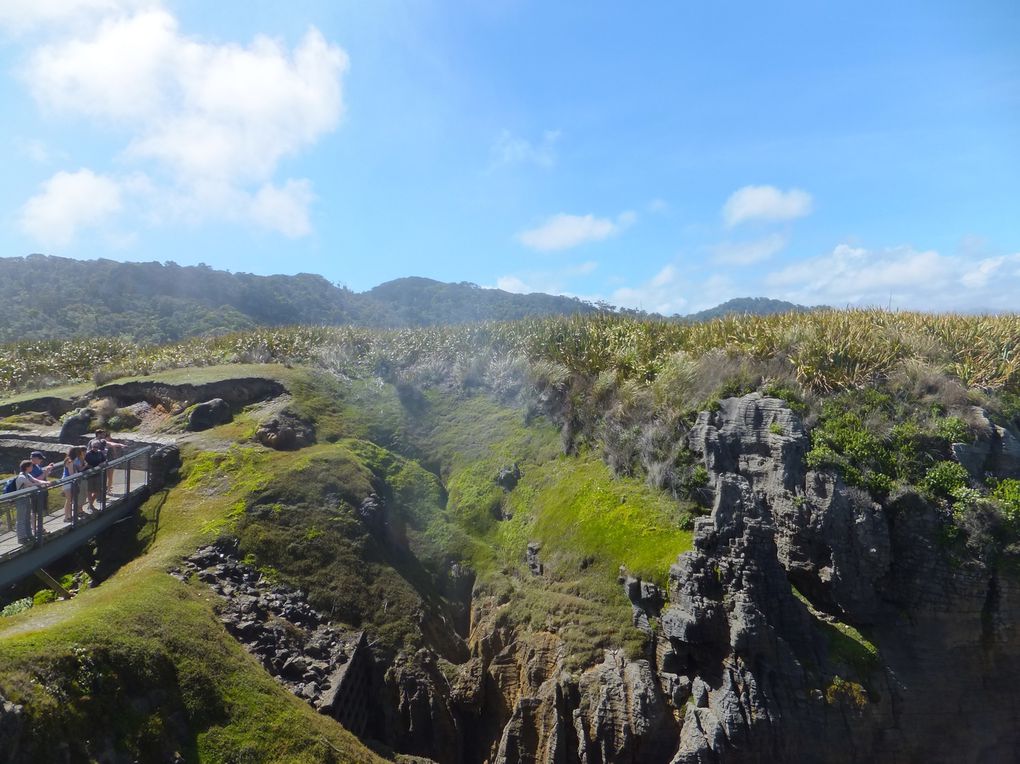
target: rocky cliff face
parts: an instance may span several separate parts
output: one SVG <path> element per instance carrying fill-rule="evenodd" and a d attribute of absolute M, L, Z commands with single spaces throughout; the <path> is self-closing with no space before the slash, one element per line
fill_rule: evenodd
<path fill-rule="evenodd" d="M 399 752 L 449 764 L 464 762 L 566 764 L 764 762 L 992 762 L 1020 760 L 1020 588 L 1007 560 L 954 555 L 944 540 L 945 521 L 939 510 L 914 493 L 902 493 L 881 505 L 829 473 L 808 470 L 804 459 L 810 443 L 801 421 L 780 400 L 753 394 L 723 401 L 717 411 L 701 413 L 686 442 L 708 470 L 712 512 L 696 521 L 694 550 L 681 555 L 671 571 L 667 605 L 656 587 L 624 575 L 620 580 L 634 605 L 634 623 L 651 635 L 646 656 L 630 660 L 622 650 L 605 650 L 600 664 L 570 671 L 566 644 L 558 633 L 514 624 L 506 601 L 475 591 L 466 641 L 449 629 L 457 664 L 426 648 L 410 655 L 378 656 L 370 683 L 367 734 Z M 529 547 L 533 575 L 541 575 L 540 549 Z"/>
<path fill-rule="evenodd" d="M 935 507 L 908 493 L 882 507 L 828 475 L 805 470 L 803 457 L 808 441 L 798 419 L 778 401 L 753 395 L 725 401 L 718 412 L 702 414 L 690 436 L 690 447 L 703 456 L 716 497 L 711 516 L 697 522 L 694 552 L 683 554 L 671 574 L 671 604 L 663 616 L 663 634 L 669 645 L 660 670 L 674 669 L 691 680 L 692 698 L 685 710 L 676 762 L 826 761 L 1014 761 L 1020 756 L 1020 695 L 1015 688 L 1020 650 L 1016 626 L 1020 614 L 1015 577 L 1006 578 L 980 559 L 954 565 L 939 541 L 942 522 Z M 878 649 L 874 661 L 845 641 L 864 631 Z M 791 583 L 809 603 L 795 596 Z"/>
<path fill-rule="evenodd" d="M 724 401 L 718 411 L 702 413 L 687 441 L 709 472 L 714 501 L 710 515 L 697 520 L 694 551 L 682 554 L 670 574 L 669 605 L 662 612 L 653 655 L 635 661 L 608 650 L 602 663 L 578 675 L 565 671 L 562 643 L 554 633 L 518 633 L 492 601 L 475 601 L 470 642 L 472 657 L 446 688 L 432 684 L 436 697 L 443 696 L 443 724 L 464 743 L 458 750 L 416 751 L 446 761 L 533 762 L 676 762 L 983 762 L 1020 760 L 1020 633 L 1020 594 L 1015 580 L 981 559 L 953 560 L 940 540 L 944 523 L 937 509 L 915 494 L 905 493 L 882 506 L 828 473 L 807 471 L 804 458 L 810 442 L 800 420 L 781 401 L 754 394 Z M 648 599 L 631 580 L 636 606 Z"/>

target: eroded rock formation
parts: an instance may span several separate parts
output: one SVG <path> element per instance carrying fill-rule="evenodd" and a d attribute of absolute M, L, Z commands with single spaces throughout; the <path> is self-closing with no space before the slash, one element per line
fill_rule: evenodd
<path fill-rule="evenodd" d="M 669 643 L 661 670 L 672 668 L 691 681 L 691 701 L 685 711 L 676 763 L 787 761 L 861 762 L 954 761 L 1013 761 L 1020 753 L 1020 696 L 1010 684 L 1020 676 L 1016 585 L 979 560 L 955 568 L 937 542 L 943 525 L 936 509 L 914 494 L 905 494 L 883 507 L 826 474 L 806 471 L 802 457 L 808 440 L 797 419 L 779 401 L 754 394 L 724 401 L 718 412 L 702 414 L 688 441 L 707 466 L 715 496 L 711 516 L 697 521 L 694 551 L 683 554 L 671 574 L 671 604 L 663 615 L 663 633 Z M 858 629 L 865 631 L 879 651 L 874 662 L 845 640 Z M 792 583 L 811 606 L 795 596 Z"/>
<path fill-rule="evenodd" d="M 681 555 L 671 571 L 667 593 L 622 571 L 620 582 L 634 607 L 634 623 L 651 636 L 647 655 L 629 659 L 622 650 L 605 650 L 601 662 L 582 670 L 571 668 L 566 642 L 556 631 L 513 623 L 506 599 L 475 591 L 462 652 L 470 656 L 453 664 L 427 648 L 386 658 L 373 679 L 378 705 L 364 732 L 399 752 L 447 764 L 465 762 L 557 764 L 783 762 L 990 762 L 1020 760 L 1020 591 L 1007 563 L 980 554 L 955 559 L 941 538 L 946 526 L 940 510 L 913 492 L 903 492 L 881 505 L 828 472 L 807 469 L 808 436 L 799 418 L 778 399 L 754 394 L 722 401 L 717 411 L 701 413 L 686 442 L 707 470 L 713 500 L 710 514 L 695 521 L 694 549 Z M 326 672 L 309 676 L 309 665 L 275 653 L 263 659 L 296 692 L 316 702 L 326 690 Z M 359 507 L 359 517 L 381 534 L 386 507 L 376 496 Z M 545 576 L 539 545 L 528 544 L 527 561 L 534 577 Z M 235 634 L 257 629 L 246 616 L 227 625 Z M 296 620 L 302 630 L 326 628 Z"/>

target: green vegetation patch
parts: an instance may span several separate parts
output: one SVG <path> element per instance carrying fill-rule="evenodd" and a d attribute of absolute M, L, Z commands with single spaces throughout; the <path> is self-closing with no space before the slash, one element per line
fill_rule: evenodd
<path fill-rule="evenodd" d="M 665 583 L 669 568 L 679 554 L 691 548 L 690 515 L 669 495 L 633 478 L 615 478 L 605 464 L 590 454 L 575 458 L 562 457 L 538 467 L 510 495 L 507 505 L 514 518 L 500 532 L 505 553 L 512 558 L 522 558 L 527 541 L 536 540 L 543 544 L 543 555 L 554 569 L 557 565 L 572 566 L 586 560 L 599 562 L 614 570 L 622 565 L 635 574 L 661 585 Z"/>
<path fill-rule="evenodd" d="M 956 416 L 948 416 L 936 405 L 929 412 L 919 411 L 915 402 L 902 400 L 876 388 L 841 393 L 824 400 L 818 425 L 811 432 L 811 448 L 807 456 L 808 467 L 834 467 L 848 484 L 863 488 L 879 499 L 886 497 L 896 484 L 907 485 L 922 484 L 942 495 L 950 495 L 953 481 L 948 472 L 951 443 L 969 440 L 971 436 L 965 423 Z"/>
<path fill-rule="evenodd" d="M 97 589 L 83 591 L 72 601 L 54 603 L 3 619 L 0 628 L 0 694 L 26 708 L 29 737 L 20 756 L 27 761 L 52 761 L 67 744 L 72 759 L 99 760 L 112 751 L 122 758 L 165 760 L 177 751 L 190 761 L 366 762 L 379 760 L 336 723 L 322 716 L 274 682 L 219 624 L 214 609 L 217 599 L 204 584 L 184 585 L 165 573 L 182 555 L 236 523 L 250 493 L 265 489 L 282 470 L 285 475 L 302 463 L 315 466 L 317 454 L 277 454 L 258 449 L 235 448 L 225 453 L 186 451 L 181 484 L 145 503 L 142 536 L 148 543 L 147 553 L 129 563 Z"/>
<path fill-rule="evenodd" d="M 830 659 L 848 668 L 854 675 L 864 677 L 879 667 L 879 653 L 875 644 L 869 640 L 858 630 L 851 625 L 840 622 L 817 621 L 826 633 Z"/>

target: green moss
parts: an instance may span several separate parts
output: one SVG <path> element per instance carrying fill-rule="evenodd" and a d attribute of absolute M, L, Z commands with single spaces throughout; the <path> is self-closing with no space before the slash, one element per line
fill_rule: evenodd
<path fill-rule="evenodd" d="M 122 757 L 161 761 L 177 750 L 188 760 L 234 762 L 241 751 L 249 760 L 299 762 L 378 760 L 349 734 L 280 687 L 221 627 L 213 610 L 216 599 L 203 584 L 184 585 L 167 575 L 165 567 L 236 520 L 236 508 L 253 492 L 267 489 L 275 474 L 298 465 L 315 465 L 318 454 L 277 454 L 254 449 L 232 449 L 224 454 L 189 450 L 185 454 L 182 482 L 173 490 L 150 500 L 143 508 L 143 536 L 148 542 L 148 552 L 129 563 L 99 588 L 83 591 L 74 599 L 5 619 L 0 646 L 0 694 L 25 706 L 31 732 L 24 758 L 30 761 L 52 761 L 60 745 L 71 745 L 71 758 L 94 759 L 107 755 L 107 746 Z"/>
<path fill-rule="evenodd" d="M 434 543 L 428 532 L 432 523 L 442 522 L 442 491 L 437 479 L 418 465 L 367 442 L 346 439 L 335 444 L 324 444 L 301 452 L 303 458 L 292 458 L 286 471 L 247 496 L 237 526 L 242 553 L 275 570 L 281 579 L 304 590 L 311 605 L 351 628 L 370 628 L 382 647 L 395 650 L 427 644 L 447 653 L 450 638 L 442 623 L 449 618 L 448 607 L 441 595 L 446 558 L 444 549 Z M 356 508 L 372 493 L 380 495 L 382 506 L 378 522 L 362 520 Z"/>
<path fill-rule="evenodd" d="M 849 668 L 853 673 L 859 676 L 865 676 L 879 666 L 879 654 L 876 645 L 865 637 L 854 627 L 841 622 L 831 623 L 820 620 L 828 641 L 830 659 Z"/>
<path fill-rule="evenodd" d="M 831 705 L 838 704 L 847 704 L 859 710 L 865 708 L 869 701 L 868 693 L 862 685 L 856 682 L 846 680 L 837 675 L 831 681 L 824 691 L 826 702 Z"/>
<path fill-rule="evenodd" d="M 37 431 L 42 427 L 47 427 L 55 425 L 55 419 L 44 412 L 24 412 L 26 413 L 14 414 L 4 418 L 0 418 L 0 430 L 23 431 Z"/>
<path fill-rule="evenodd" d="M 294 414 L 301 419 L 315 422 L 317 439 L 327 441 L 335 441 L 352 433 L 344 401 L 347 396 L 347 390 L 336 378 L 322 372 L 309 372 L 303 375 L 293 377 L 286 383 L 294 399 L 290 407 Z"/>
<path fill-rule="evenodd" d="M 580 581 L 563 581 L 559 582 L 515 580 L 506 611 L 506 621 L 517 627 L 554 633 L 564 642 L 566 649 L 566 667 L 568 671 L 580 671 L 602 661 L 604 649 L 623 648 L 631 659 L 642 657 L 648 638 L 630 622 L 630 604 L 618 589 L 610 595 L 594 595 L 589 586 Z"/>
<path fill-rule="evenodd" d="M 551 561 L 562 560 L 565 566 L 593 558 L 613 568 L 623 565 L 635 574 L 663 585 L 677 554 L 691 548 L 691 533 L 684 529 L 689 523 L 690 517 L 668 494 L 649 487 L 644 482 L 629 478 L 614 478 L 606 465 L 589 454 L 578 458 L 561 457 L 524 476 L 518 488 L 510 494 L 508 506 L 514 517 L 501 532 L 506 553 L 522 558 L 527 539 L 540 541 Z"/>
<path fill-rule="evenodd" d="M 163 574 L 132 579 L 127 586 L 112 582 L 84 597 L 88 604 L 47 630 L 24 633 L 0 641 L 0 686 L 4 695 L 25 706 L 31 733 L 25 760 L 51 761 L 62 741 L 71 746 L 72 758 L 100 759 L 107 743 L 118 753 L 148 760 L 163 760 L 176 749 L 189 760 L 230 761 L 238 750 L 248 749 L 255 761 L 326 762 L 323 739 L 347 753 L 348 758 L 334 757 L 333 761 L 373 761 L 373 757 L 348 734 L 279 687 L 219 626 L 204 586 L 188 587 Z"/>

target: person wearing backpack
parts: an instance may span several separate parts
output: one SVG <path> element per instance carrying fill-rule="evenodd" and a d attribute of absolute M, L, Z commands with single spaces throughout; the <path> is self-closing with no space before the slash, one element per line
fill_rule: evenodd
<path fill-rule="evenodd" d="M 26 544 L 32 542 L 32 529 L 31 516 L 32 494 L 27 494 L 17 499 L 16 506 L 16 530 L 19 543 Z M 15 479 L 16 490 L 21 490 L 35 486 L 45 487 L 49 485 L 48 481 L 32 476 L 30 471 L 34 463 L 29 459 L 21 462 L 19 466 L 19 473 Z"/>

